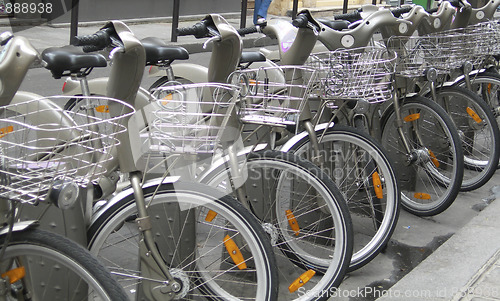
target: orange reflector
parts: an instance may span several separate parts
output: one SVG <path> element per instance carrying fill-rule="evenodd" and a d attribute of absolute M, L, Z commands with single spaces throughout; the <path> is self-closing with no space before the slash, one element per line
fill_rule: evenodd
<path fill-rule="evenodd" d="M 383 197 L 383 192 L 381 180 L 379 175 L 378 172 L 374 172 L 372 176 L 372 181 L 373 183 L 376 196 L 378 199 L 382 199 Z"/>
<path fill-rule="evenodd" d="M 97 112 L 102 113 L 109 113 L 109 106 L 107 105 L 103 105 L 99 106 L 95 108 Z"/>
<path fill-rule="evenodd" d="M 213 220 L 217 215 L 217 213 L 211 210 L 209 210 L 205 219 L 205 221 L 209 222 L 213 221 Z"/>
<path fill-rule="evenodd" d="M 467 112 L 472 118 L 476 123 L 481 123 L 482 121 L 482 119 L 480 117 L 472 108 L 468 107 L 466 109 Z"/>
<path fill-rule="evenodd" d="M 296 291 L 305 284 L 314 276 L 316 272 L 313 270 L 309 270 L 305 272 L 294 281 L 289 287 L 290 294 Z"/>
<path fill-rule="evenodd" d="M 429 194 L 425 193 L 415 193 L 414 196 L 416 199 L 422 199 L 427 200 L 431 199 L 431 196 Z"/>
<path fill-rule="evenodd" d="M 0 128 L 0 138 L 2 138 L 8 134 L 9 133 L 13 132 L 13 126 L 6 126 L 8 127 Z"/>
<path fill-rule="evenodd" d="M 490 83 L 488 83 L 487 88 L 488 94 L 492 93 L 491 92 L 492 84 Z"/>
<path fill-rule="evenodd" d="M 160 103 L 163 105 L 167 105 L 169 102 L 169 101 L 173 99 L 173 94 L 169 93 L 171 94 L 168 94 L 164 97 L 161 99 L 164 100 Z"/>
<path fill-rule="evenodd" d="M 300 228 L 296 219 L 294 215 L 291 210 L 286 210 L 286 216 L 288 220 L 289 224 L 291 228 L 294 232 L 296 236 L 298 236 L 300 231 Z"/>
<path fill-rule="evenodd" d="M 8 277 L 11 284 L 16 282 L 21 279 L 25 277 L 25 268 L 23 267 L 20 267 L 13 269 L 2 274 L 1 277 L 4 278 Z"/>
<path fill-rule="evenodd" d="M 257 81 L 253 79 L 250 79 L 249 82 L 250 85 L 256 85 L 257 83 Z"/>
<path fill-rule="evenodd" d="M 226 249 L 234 262 L 240 270 L 246 269 L 247 267 L 245 261 L 241 252 L 234 241 L 228 236 L 230 235 L 226 235 L 224 239 L 224 242 Z"/>
<path fill-rule="evenodd" d="M 437 158 L 431 150 L 428 150 L 428 152 L 431 158 L 431 160 L 436 167 L 437 168 L 439 168 L 440 164 Z"/>
<path fill-rule="evenodd" d="M 420 118 L 420 113 L 414 113 L 416 114 L 411 114 L 405 117 L 404 120 L 405 122 L 409 122 L 414 121 Z"/>

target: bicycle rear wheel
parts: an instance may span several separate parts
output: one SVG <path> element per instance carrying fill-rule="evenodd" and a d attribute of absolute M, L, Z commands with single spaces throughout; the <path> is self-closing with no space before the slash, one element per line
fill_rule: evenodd
<path fill-rule="evenodd" d="M 414 95 L 403 100 L 400 105 L 400 110 L 403 121 L 401 131 L 409 144 L 410 152 L 408 153 L 398 130 L 398 123 L 393 105 L 382 118 L 382 143 L 393 163 L 402 193 L 401 198 L 402 205 L 407 211 L 420 216 L 430 216 L 438 214 L 447 209 L 454 201 L 459 191 L 463 177 L 464 159 L 461 141 L 453 122 L 444 110 L 436 103 L 426 98 Z"/>
<path fill-rule="evenodd" d="M 13 275 L 16 268 L 25 269 L 26 275 L 12 284 L 6 295 L 7 300 L 19 300 L 25 298 L 31 300 L 126 300 L 126 296 L 121 287 L 115 280 L 111 278 L 109 273 L 87 250 L 73 242 L 59 235 L 37 229 L 30 229 L 20 232 L 13 232 L 0 263 L 0 273 Z M 0 238 L 0 248 L 3 248 L 5 241 L 5 235 Z M 11 275 L 10 280 L 16 280 Z"/>
<path fill-rule="evenodd" d="M 175 299 L 190 300 L 209 299 L 254 300 L 276 300 L 278 291 L 277 276 L 273 251 L 266 235 L 253 216 L 235 200 L 210 187 L 196 183 L 180 183 L 160 184 L 159 180 L 149 184 L 143 188 L 156 244 L 177 284 L 178 291 L 174 292 Z M 135 221 L 137 211 L 133 194 L 125 191 L 98 213 L 89 230 L 89 248 L 107 267 L 125 289 L 131 300 L 152 299 L 151 294 L 161 294 L 162 283 L 166 280 L 161 275 L 148 272 L 144 265 L 146 261 L 140 258 L 141 234 Z"/>
<path fill-rule="evenodd" d="M 315 165 L 291 153 L 269 150 L 252 153 L 241 157 L 240 165 L 247 173 L 244 189 L 251 209 L 269 235 L 276 251 L 280 281 L 280 300 L 326 300 L 343 279 L 348 268 L 352 253 L 352 225 L 348 209 L 342 196 L 331 179 Z M 233 192 L 229 179 L 230 172 L 228 166 L 222 165 L 200 178 L 203 182 L 227 192 Z"/>

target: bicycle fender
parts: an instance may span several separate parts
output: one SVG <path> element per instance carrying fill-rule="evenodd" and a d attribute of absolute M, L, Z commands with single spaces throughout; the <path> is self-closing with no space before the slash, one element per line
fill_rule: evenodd
<path fill-rule="evenodd" d="M 107 95 L 107 86 L 109 78 L 103 77 L 89 80 L 88 84 L 91 95 Z M 63 87 L 63 95 L 82 95 L 82 92 L 80 82 L 72 79 L 73 78 L 67 78 Z M 134 106 L 137 110 L 143 107 L 152 101 L 153 99 L 148 91 L 144 88 L 140 87 L 136 97 Z"/>
<path fill-rule="evenodd" d="M 92 219 L 90 225 L 92 225 L 103 213 L 121 200 L 128 197 L 133 196 L 134 192 L 132 187 L 129 187 L 123 190 L 116 194 L 108 201 L 107 201 L 105 205 L 101 207 L 93 214 Z M 178 181 L 180 177 L 176 176 L 170 176 L 163 179 L 159 178 L 150 180 L 146 182 L 142 185 L 143 189 L 156 186 L 162 184 L 172 184 Z"/>
<path fill-rule="evenodd" d="M 172 69 L 175 76 L 186 79 L 194 83 L 204 83 L 208 82 L 208 68 L 203 66 L 189 63 L 183 63 L 181 64 L 173 64 Z"/>
<path fill-rule="evenodd" d="M 38 225 L 38 221 L 34 220 L 30 220 L 32 221 L 28 221 L 16 222 L 13 226 L 12 232 L 21 232 L 31 228 L 39 226 Z M 2 236 L 6 235 L 9 231 L 9 226 L 5 226 L 0 229 L 0 236 Z"/>
<path fill-rule="evenodd" d="M 309 134 L 305 131 L 304 131 L 300 133 L 296 135 L 295 135 L 280 147 L 279 151 L 287 152 L 297 143 L 306 136 Z M 315 127 L 315 131 L 325 130 L 328 127 L 332 127 L 335 125 L 333 124 L 324 123 L 316 126 Z"/>

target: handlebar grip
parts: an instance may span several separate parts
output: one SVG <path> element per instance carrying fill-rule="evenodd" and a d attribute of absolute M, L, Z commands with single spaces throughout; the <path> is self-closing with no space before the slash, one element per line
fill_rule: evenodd
<path fill-rule="evenodd" d="M 298 28 L 303 28 L 307 27 L 309 21 L 308 17 L 304 14 L 300 14 L 292 21 L 292 25 Z"/>
<path fill-rule="evenodd" d="M 196 37 L 197 38 L 202 38 L 207 36 L 208 34 L 208 30 L 207 26 L 203 23 L 199 22 L 194 25 L 190 27 L 179 28 L 178 27 L 176 31 L 178 36 L 183 36 L 192 35 Z"/>
<path fill-rule="evenodd" d="M 352 11 L 354 12 L 344 14 L 336 15 L 334 17 L 335 20 L 346 20 L 350 22 L 354 22 L 362 19 L 360 12 L 356 10 L 357 11 Z"/>
<path fill-rule="evenodd" d="M 425 11 L 430 14 L 431 14 L 436 12 L 440 9 L 437 7 L 435 8 L 433 8 Z"/>
<path fill-rule="evenodd" d="M 450 4 L 456 8 L 461 8 L 463 6 L 460 0 L 449 0 L 447 1 L 451 3 Z"/>
<path fill-rule="evenodd" d="M 241 28 L 237 30 L 238 34 L 242 35 L 256 33 L 258 32 L 258 30 L 256 26 L 252 26 L 252 27 L 245 28 Z"/>
<path fill-rule="evenodd" d="M 399 18 L 402 14 L 407 13 L 411 11 L 413 7 L 411 6 L 406 6 L 402 7 L 391 10 L 391 14 L 392 13 L 394 17 Z"/>
<path fill-rule="evenodd" d="M 71 39 L 71 44 L 77 46 L 91 46 L 97 49 L 97 50 L 101 50 L 110 45 L 111 45 L 112 41 L 111 40 L 110 35 L 106 29 L 104 29 L 90 35 L 80 36 L 76 36 Z"/>
<path fill-rule="evenodd" d="M 99 46 L 93 45 L 87 45 L 82 47 L 83 52 L 87 53 L 92 52 L 96 52 L 102 50 L 103 48 Z"/>

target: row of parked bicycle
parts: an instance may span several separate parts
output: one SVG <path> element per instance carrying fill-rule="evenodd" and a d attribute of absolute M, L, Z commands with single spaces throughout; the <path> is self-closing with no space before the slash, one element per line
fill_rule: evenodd
<path fill-rule="evenodd" d="M 400 207 L 420 216 L 436 215 L 449 208 L 460 191 L 469 191 L 482 186 L 492 177 L 499 165 L 500 140 L 497 56 L 500 25 L 492 19 L 500 0 L 495 0 L 476 10 L 464 1 L 442 2 L 432 12 L 411 4 L 393 10 L 371 5 L 328 21 L 314 18 L 306 9 L 293 20 L 273 19 L 250 28 L 234 29 L 221 15 L 211 14 L 190 28 L 179 28 L 179 35 L 194 35 L 213 47 L 208 67 L 178 61 L 190 58 L 186 50 L 153 37 L 139 40 L 122 21 L 111 21 L 94 35 L 74 37 L 71 46 L 47 48 L 40 55 L 25 37 L 1 34 L 0 75 L 2 86 L 0 94 L 0 185 L 2 234 L 0 295 L 6 299 L 38 299 L 179 300 L 219 299 L 292 300 L 326 300 L 348 272 L 363 267 L 385 248 L 397 224 Z M 31 65 L 42 64 L 57 79 L 67 76 L 62 95 L 48 98 L 17 90 Z M 259 33 L 278 40 L 278 51 L 242 52 L 241 35 Z M 86 79 L 93 69 L 109 65 L 104 50 L 112 63 L 109 78 Z M 150 87 L 140 87 L 146 65 L 158 80 Z M 88 252 L 63 237 L 38 229 L 45 227 L 86 245 Z"/>

